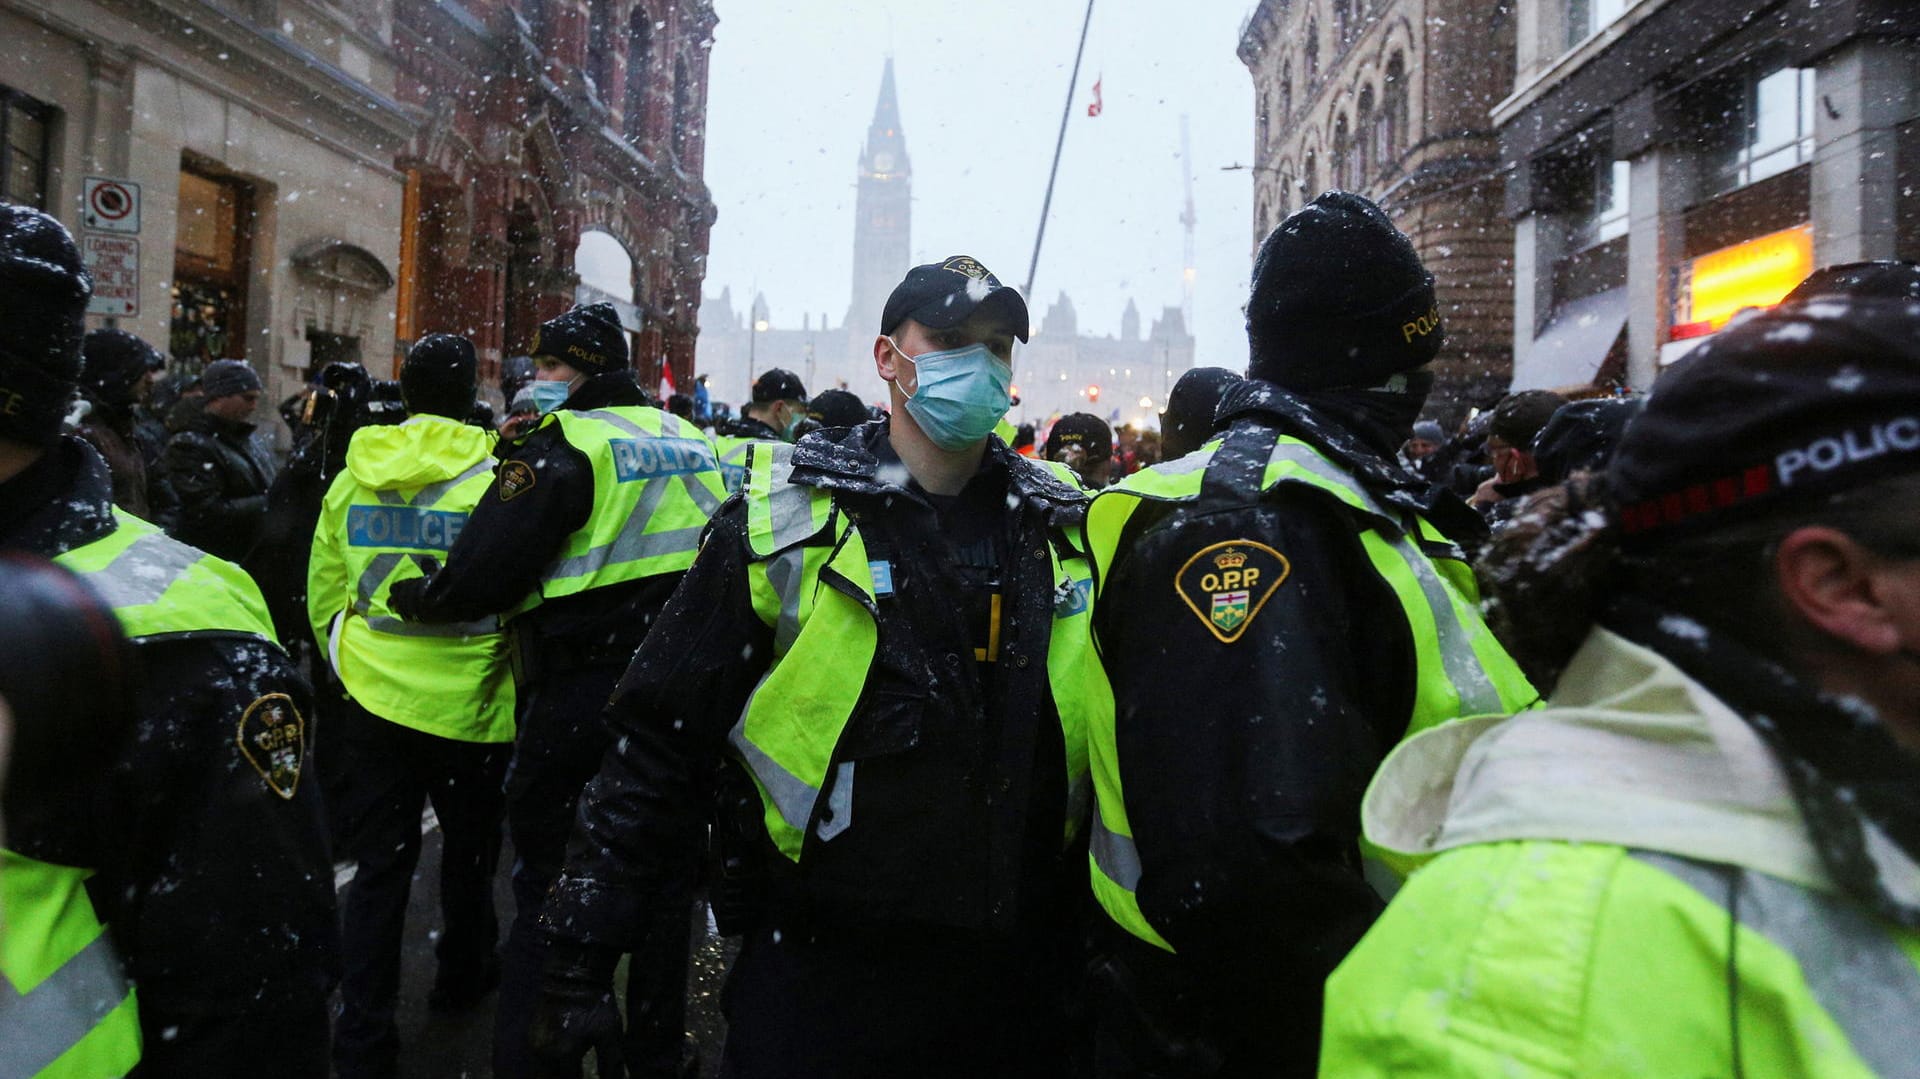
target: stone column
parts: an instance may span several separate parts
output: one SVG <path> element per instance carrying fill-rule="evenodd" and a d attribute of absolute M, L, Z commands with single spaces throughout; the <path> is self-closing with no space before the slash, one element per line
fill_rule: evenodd
<path fill-rule="evenodd" d="M 1628 291 L 1628 383 L 1640 391 L 1651 387 L 1658 373 L 1658 356 L 1672 323 L 1673 268 L 1685 255 L 1684 212 L 1692 197 L 1698 163 L 1681 145 L 1653 144 L 1631 158 L 1627 287 Z"/>
<path fill-rule="evenodd" d="M 1818 62 L 1815 78 L 1815 145 L 1811 179 L 1815 264 L 1821 266 L 1861 260 L 1894 258 L 1898 185 L 1896 143 L 1898 123 L 1909 115 L 1912 67 L 1905 49 L 1877 38 L 1854 39 Z"/>

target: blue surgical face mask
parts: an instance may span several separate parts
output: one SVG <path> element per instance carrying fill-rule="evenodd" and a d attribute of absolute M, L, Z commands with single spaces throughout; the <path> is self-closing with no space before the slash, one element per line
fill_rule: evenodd
<path fill-rule="evenodd" d="M 1009 410 L 1012 364 L 994 354 L 984 343 L 910 357 L 889 337 L 889 342 L 899 355 L 914 362 L 917 384 L 909 392 L 905 406 L 921 429 L 937 447 L 950 451 L 963 450 L 988 435 Z"/>
<path fill-rule="evenodd" d="M 535 406 L 540 414 L 545 415 L 559 409 L 572 394 L 572 381 L 536 380 L 528 385 Z"/>

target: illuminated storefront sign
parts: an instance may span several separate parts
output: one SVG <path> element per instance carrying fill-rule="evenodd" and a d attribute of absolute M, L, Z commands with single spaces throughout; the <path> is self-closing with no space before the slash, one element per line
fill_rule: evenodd
<path fill-rule="evenodd" d="M 1675 339 L 1711 332 L 1723 326 L 1732 315 L 1745 308 L 1774 306 L 1813 270 L 1812 232 L 1808 224 L 1770 234 L 1694 258 L 1686 268 L 1686 299 L 1672 335 Z"/>

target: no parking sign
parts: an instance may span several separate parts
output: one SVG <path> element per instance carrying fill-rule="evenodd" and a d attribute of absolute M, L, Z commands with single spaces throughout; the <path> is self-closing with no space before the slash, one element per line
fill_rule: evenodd
<path fill-rule="evenodd" d="M 137 234 L 140 230 L 140 185 L 128 180 L 99 177 L 86 177 L 84 181 L 82 225 L 87 230 L 128 234 Z"/>

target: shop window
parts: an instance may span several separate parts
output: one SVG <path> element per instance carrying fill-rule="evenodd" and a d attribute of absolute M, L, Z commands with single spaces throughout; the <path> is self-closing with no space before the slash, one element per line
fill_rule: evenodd
<path fill-rule="evenodd" d="M 0 200 L 42 209 L 47 205 L 48 183 L 49 131 L 52 117 L 52 107 L 0 85 Z"/>
<path fill-rule="evenodd" d="M 1780 174 L 1812 160 L 1814 137 L 1814 71 L 1809 68 L 1779 68 L 1758 77 L 1750 76 L 1723 83 L 1703 98 L 1708 104 L 1696 119 L 1707 136 L 1707 155 L 1712 190 L 1716 193 L 1734 190 Z"/>
<path fill-rule="evenodd" d="M 1567 0 L 1567 47 L 1571 49 L 1616 21 L 1635 0 Z"/>
<path fill-rule="evenodd" d="M 187 369 L 196 371 L 211 360 L 245 357 L 246 329 L 246 290 L 254 214 L 251 188 L 242 181 L 187 166 L 180 174 L 175 255 L 170 351 Z"/>

